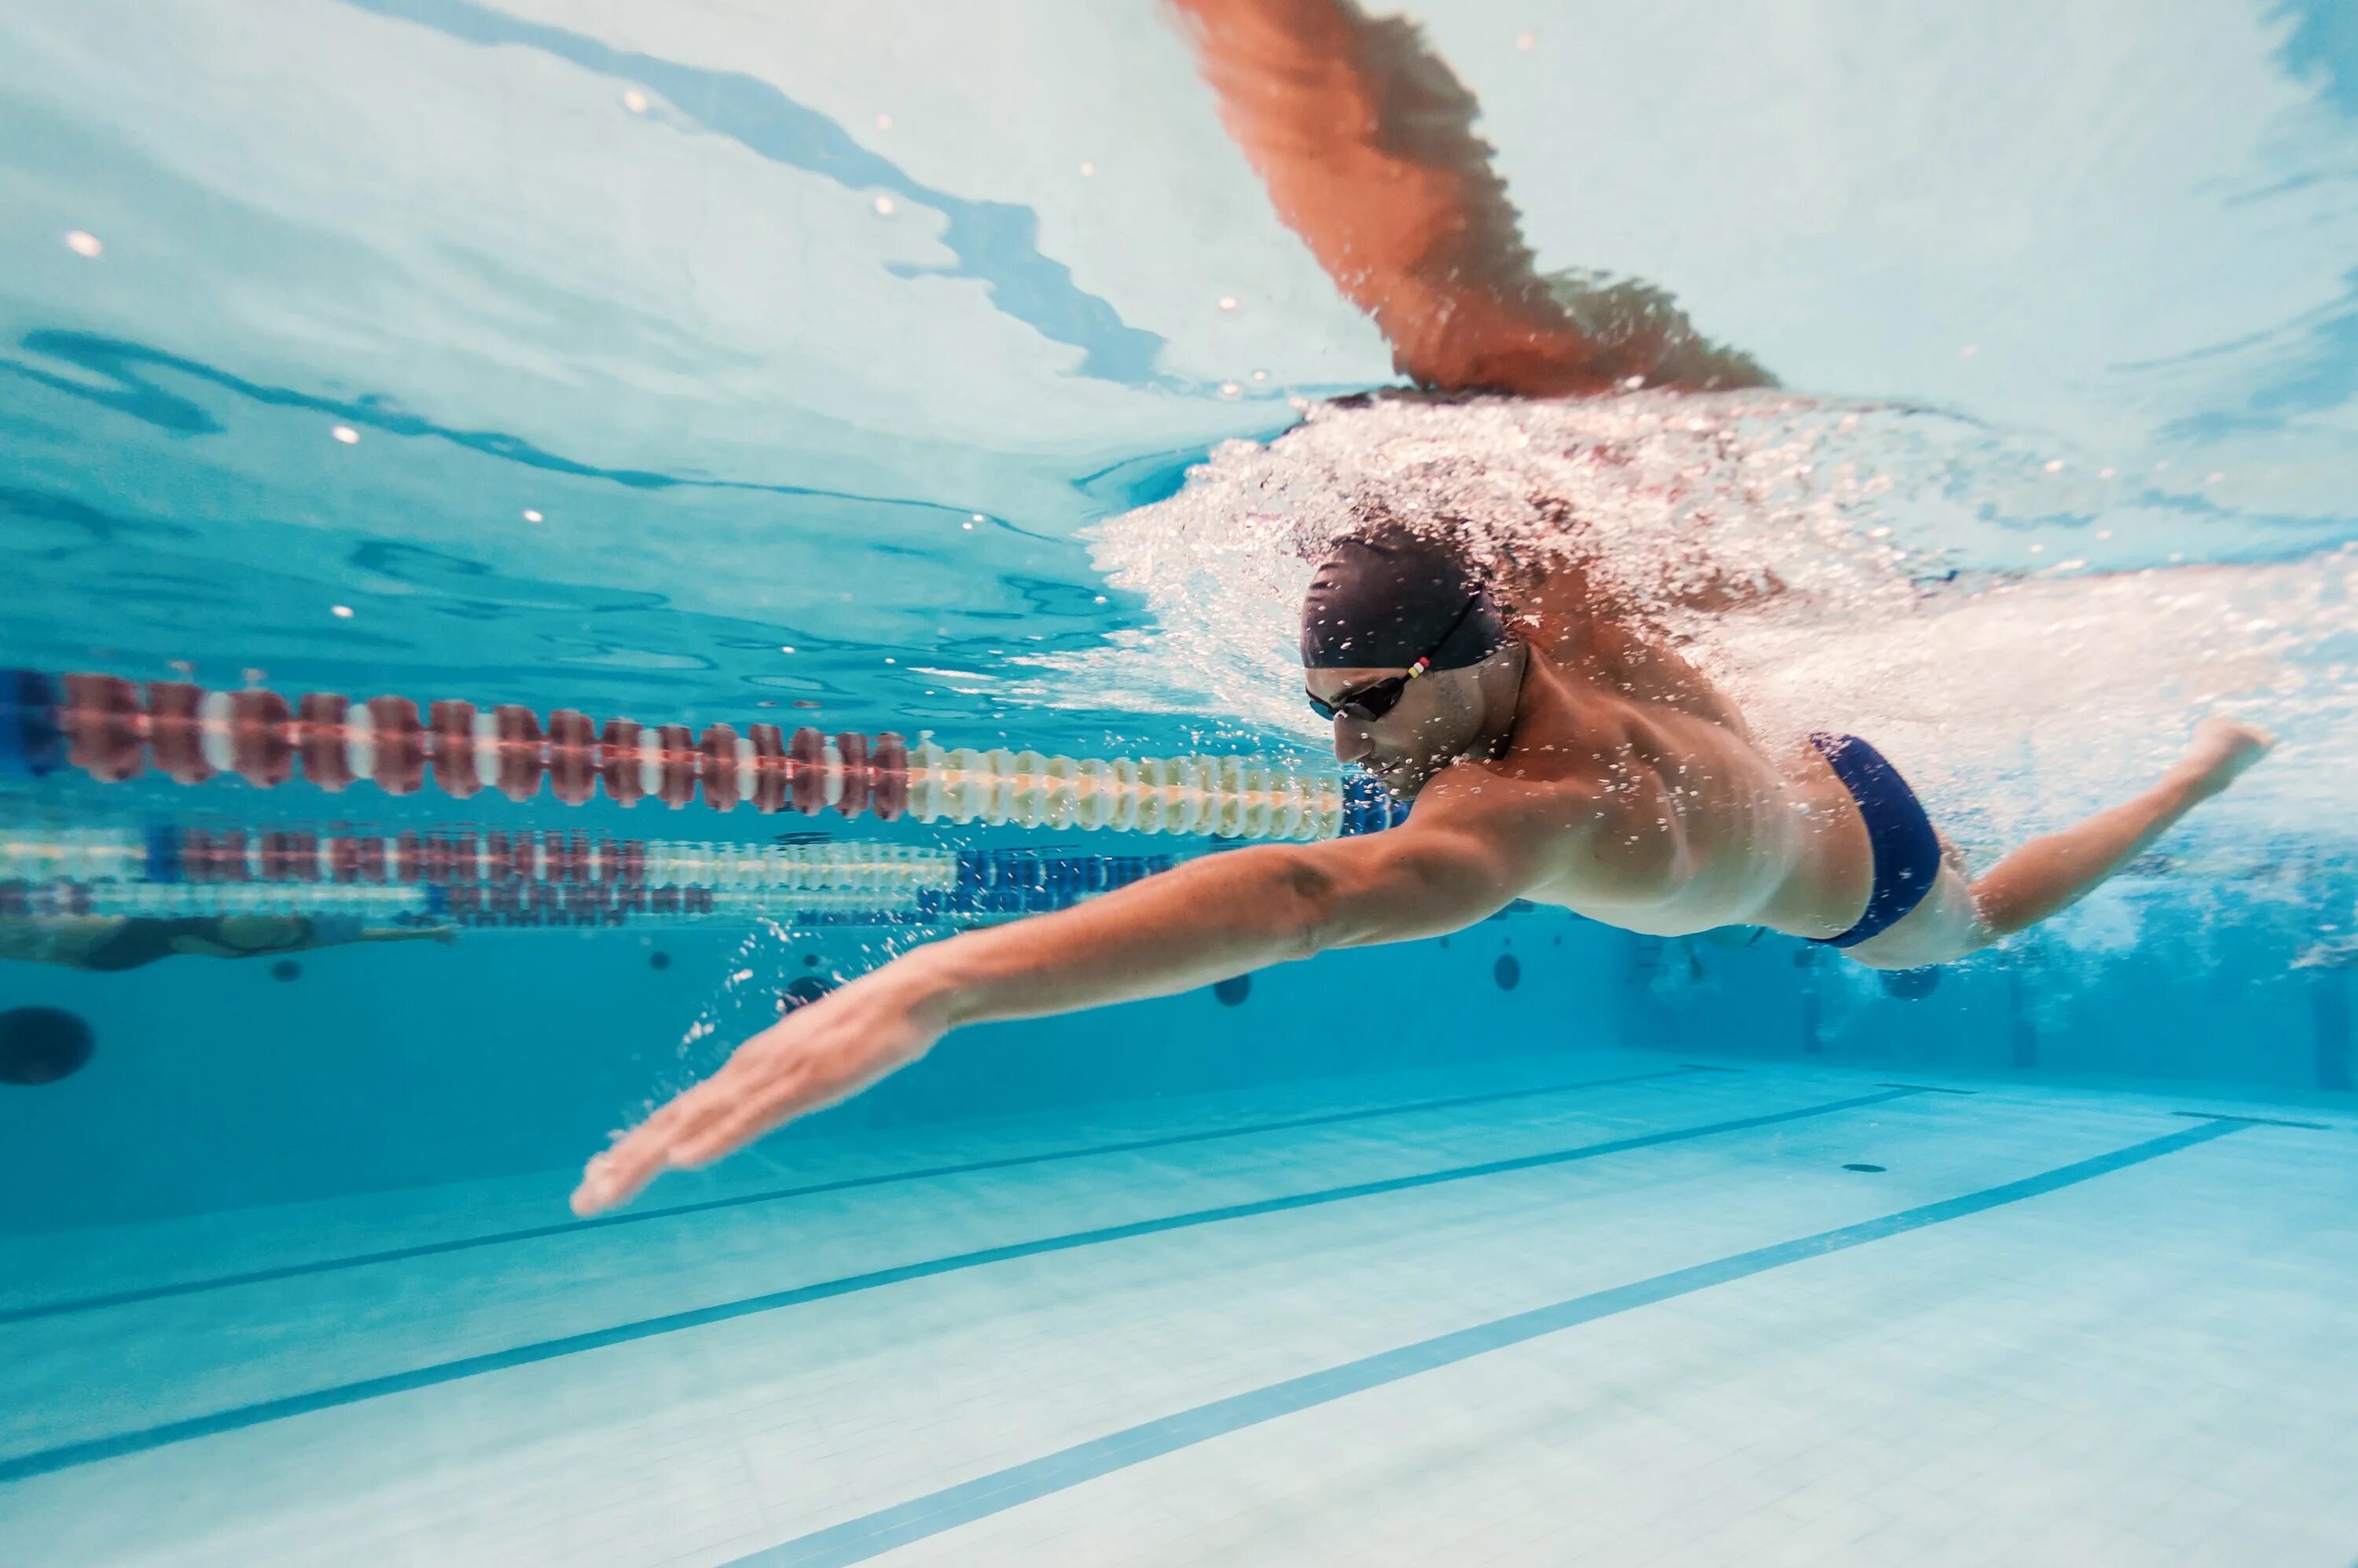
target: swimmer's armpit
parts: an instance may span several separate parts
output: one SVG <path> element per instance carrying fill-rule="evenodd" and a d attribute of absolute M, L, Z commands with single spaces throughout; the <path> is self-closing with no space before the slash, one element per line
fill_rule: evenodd
<path fill-rule="evenodd" d="M 1630 376 L 1693 388 L 1765 384 L 1769 378 L 1754 361 L 1701 339 L 1668 294 L 1641 283 L 1580 272 L 1541 277 L 1487 146 L 1472 129 L 1479 104 L 1405 19 L 1368 17 L 1352 0 L 1172 0 L 1199 48 L 1205 76 L 1220 98 L 1223 121 L 1263 179 L 1281 220 L 1303 237 L 1343 293 L 1372 316 L 1393 347 L 1395 368 L 1429 389 L 1548 395 L 1604 392 Z"/>

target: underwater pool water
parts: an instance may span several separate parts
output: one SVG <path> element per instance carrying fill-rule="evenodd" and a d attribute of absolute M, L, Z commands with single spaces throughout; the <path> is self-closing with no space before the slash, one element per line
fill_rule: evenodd
<path fill-rule="evenodd" d="M 1467 94 L 1541 270 L 1660 291 L 1776 384 L 1554 400 L 1402 395 L 1390 349 L 1278 214 L 1170 12 L 1149 3 L 743 6 L 723 0 L 87 0 L 0 19 L 0 1553 L 12 1563 L 2257 1563 L 2343 1568 L 2358 1556 L 2352 968 L 2358 947 L 2358 438 L 2353 352 L 2358 46 L 2338 9 L 2298 0 L 2042 6 L 1417 5 L 1401 7 Z M 1779 735 L 1827 727 L 1872 737 L 1977 864 L 2146 783 L 2220 709 L 2280 735 L 2267 761 L 2067 914 L 1953 967 L 1883 976 L 1755 928 L 1650 938 L 1522 904 L 1451 937 L 1261 970 L 1167 1000 L 965 1033 L 873 1090 L 597 1220 L 565 1206 L 582 1161 L 782 1013 L 948 932 L 1063 907 L 1237 843 L 1385 830 L 1395 816 L 1341 773 L 1299 695 L 1293 612 L 1320 544 L 1368 503 L 1455 520 L 1477 550 L 1571 549 Z M 221 918 L 400 938 L 222 959 L 152 945 Z"/>

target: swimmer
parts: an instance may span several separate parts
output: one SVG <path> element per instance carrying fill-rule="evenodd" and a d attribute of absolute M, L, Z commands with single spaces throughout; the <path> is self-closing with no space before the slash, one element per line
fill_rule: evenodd
<path fill-rule="evenodd" d="M 1675 654 L 1619 625 L 1599 638 L 1507 605 L 1449 539 L 1385 521 L 1339 541 L 1317 568 L 1302 609 L 1300 648 L 1307 703 L 1331 724 L 1337 760 L 1367 769 L 1415 810 L 1403 826 L 1359 838 L 1237 849 L 1194 860 L 1078 906 L 924 946 L 808 1004 L 744 1044 L 713 1077 L 673 1100 L 589 1167 L 572 1203 L 585 1216 L 627 1201 L 664 1170 L 703 1165 L 920 1057 L 951 1029 L 983 1022 L 1045 1016 L 1175 993 L 1321 951 L 1436 936 L 1475 925 L 1519 899 L 1556 905 L 1628 930 L 1670 937 L 1748 924 L 1822 945 L 1880 971 L 1914 970 L 1959 958 L 2069 907 L 2267 752 L 2271 736 L 2227 718 L 2200 723 L 2190 749 L 2162 780 L 2124 805 L 2021 848 L 1974 879 L 1899 773 L 1866 740 L 1823 733 L 1783 752 L 1757 741 L 1732 703 Z"/>
<path fill-rule="evenodd" d="M 1239 849 L 1197 860 L 1078 906 L 922 947 L 808 1004 L 745 1043 L 723 1067 L 590 1162 L 572 1203 L 585 1216 L 627 1202 L 665 1170 L 704 1165 L 919 1058 L 953 1028 L 1173 994 L 1325 950 L 1434 936 L 1469 926 L 1519 899 L 1554 904 L 1632 931 L 1673 937 L 1748 924 L 1821 944 L 1881 971 L 1916 970 L 1958 958 L 2067 908 L 2266 753 L 2272 738 L 2229 718 L 2206 720 L 2168 776 L 2125 805 L 2022 848 L 1975 880 L 1897 771 L 1864 739 L 1823 733 L 1788 751 L 1758 741 L 1736 706 L 1578 559 L 1479 569 L 1444 533 L 1412 529 L 1371 503 L 1320 563 L 1303 609 L 1301 648 L 1307 700 L 1333 727 L 1336 752 L 1417 806 L 1405 826 L 1360 838 Z M 1585 273 L 1541 276 L 1474 123 L 1477 104 L 1404 21 L 1370 19 L 1347 0 L 1173 0 L 1195 39 L 1225 121 L 1286 222 L 1391 342 L 1396 368 L 1425 395 L 1565 397 L 1646 385 L 1703 391 L 1773 384 L 1754 360 L 1704 339 L 1658 288 Z M 1707 586 L 1714 608 L 1741 603 L 1744 585 Z"/>
<path fill-rule="evenodd" d="M 46 963 L 93 972 L 121 972 L 178 956 L 235 959 L 279 956 L 329 946 L 427 939 L 450 945 L 457 933 L 449 926 L 370 926 L 349 915 L 297 916 L 233 914 L 174 918 L 134 916 L 57 916 L 0 920 L 0 960 Z"/>

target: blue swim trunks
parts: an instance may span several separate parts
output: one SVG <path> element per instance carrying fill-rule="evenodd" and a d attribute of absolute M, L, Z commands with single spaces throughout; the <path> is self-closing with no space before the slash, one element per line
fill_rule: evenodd
<path fill-rule="evenodd" d="M 1910 913 L 1931 891 L 1942 866 L 1942 847 L 1937 834 L 1914 792 L 1893 766 L 1871 744 L 1855 737 L 1820 732 L 1810 736 L 1810 743 L 1823 754 L 1856 803 L 1871 845 L 1873 871 L 1870 896 L 1864 914 L 1851 928 L 1833 937 L 1812 939 L 1821 944 L 1844 948 L 1856 946 L 1881 933 Z"/>

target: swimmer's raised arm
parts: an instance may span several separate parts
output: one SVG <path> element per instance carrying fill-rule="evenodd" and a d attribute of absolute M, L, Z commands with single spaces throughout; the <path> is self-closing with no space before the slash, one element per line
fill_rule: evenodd
<path fill-rule="evenodd" d="M 1373 318 L 1393 347 L 1395 368 L 1427 389 L 1545 396 L 1606 392 L 1628 376 L 1690 387 L 1757 385 L 1768 378 L 1752 360 L 1702 340 L 1666 294 L 1636 282 L 1540 276 L 1488 145 L 1473 131 L 1480 105 L 1406 19 L 1368 17 L 1353 0 L 1171 0 L 1194 38 L 1227 127 L 1264 182 L 1280 220 L 1303 238 L 1343 293 Z"/>
<path fill-rule="evenodd" d="M 1379 834 L 1307 846 L 1269 846 L 1211 855 L 1071 909 L 957 936 L 917 950 L 797 1011 L 742 1044 L 716 1076 L 677 1098 L 590 1165 L 572 1204 L 587 1215 L 626 1202 L 665 1169 L 705 1165 L 793 1119 L 840 1100 L 923 1054 L 946 1033 L 963 1024 L 1055 1014 L 1174 993 L 1329 948 L 1405 940 L 1457 930 L 1494 913 L 1561 868 L 1582 847 L 1563 832 L 1561 796 L 1520 808 L 1498 797 L 1513 785 L 1497 783 L 1487 809 L 1458 810 L 1444 790 L 1430 790 L 1411 824 Z"/>

